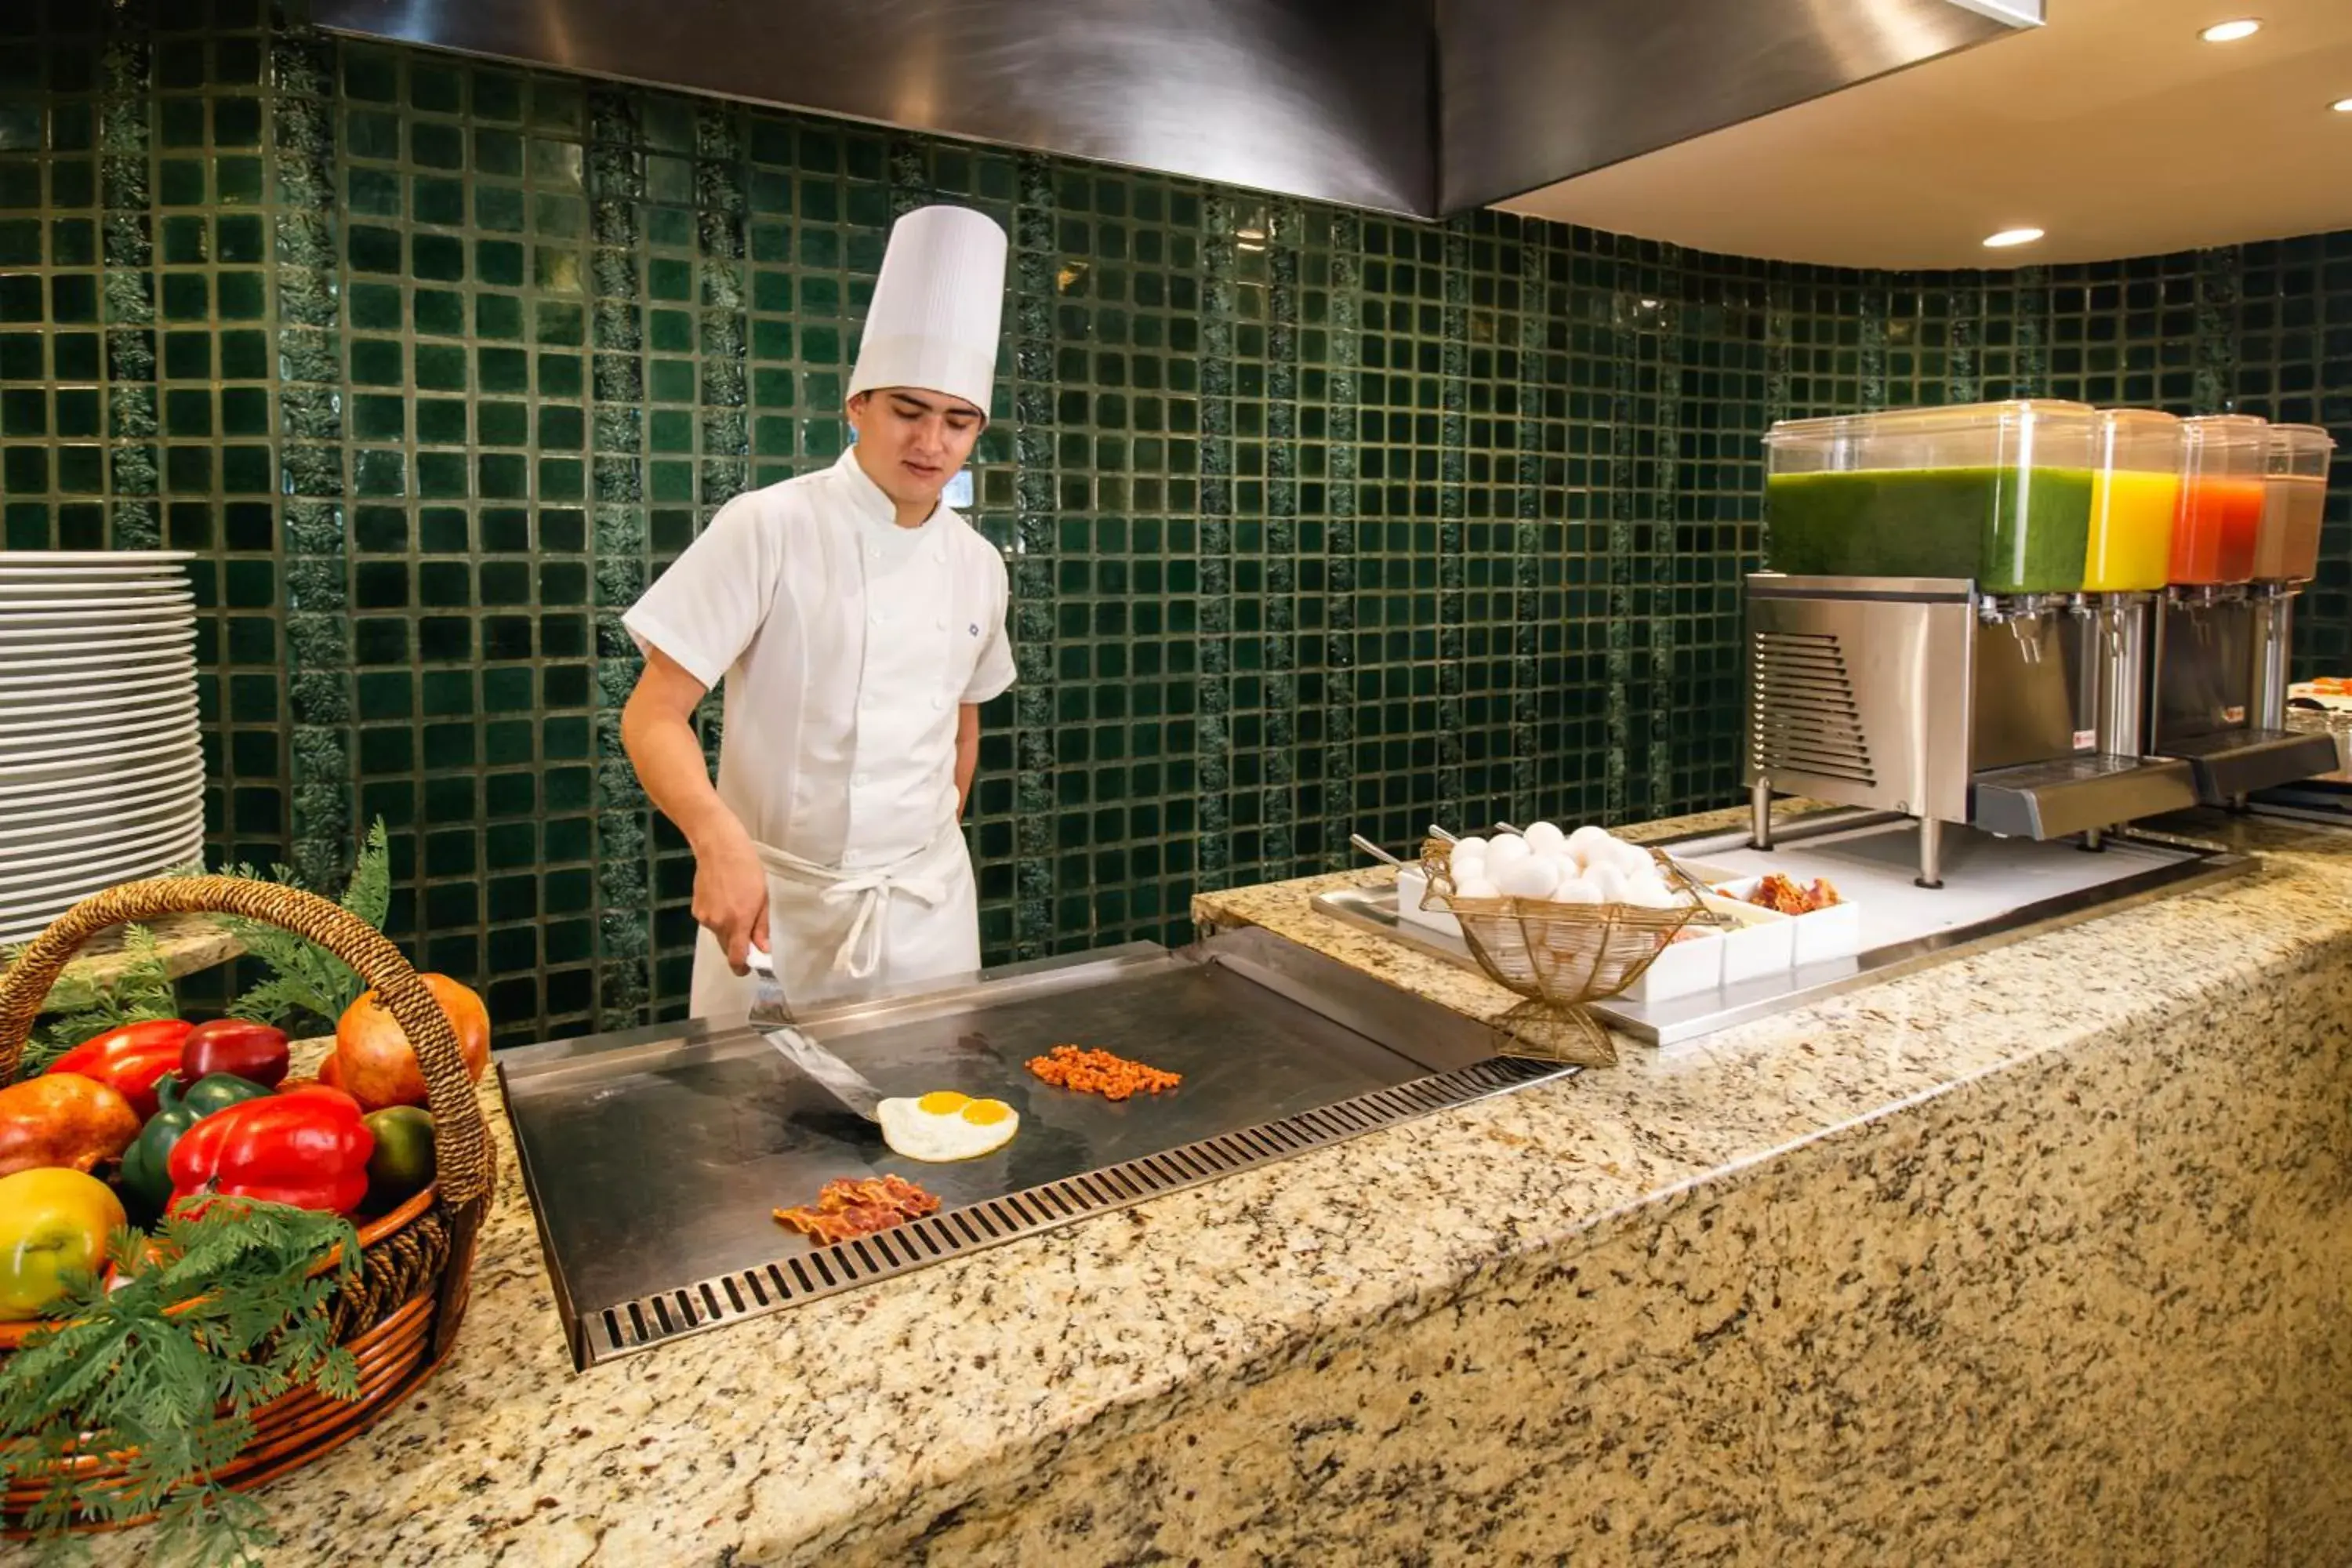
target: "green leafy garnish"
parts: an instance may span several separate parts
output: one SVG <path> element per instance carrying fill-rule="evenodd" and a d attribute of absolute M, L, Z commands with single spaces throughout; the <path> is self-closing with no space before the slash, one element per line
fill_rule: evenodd
<path fill-rule="evenodd" d="M 218 1565 L 254 1563 L 277 1539 L 259 1503 L 213 1479 L 252 1436 L 252 1409 L 298 1386 L 346 1401 L 359 1395 L 356 1361 L 333 1341 L 327 1303 L 358 1268 L 357 1234 L 342 1217 L 267 1203 L 216 1198 L 196 1214 L 166 1215 L 152 1238 L 134 1228 L 117 1232 L 110 1254 L 127 1279 L 113 1289 L 86 1275 L 44 1315 L 56 1325 L 37 1331 L 0 1369 L 0 1479 L 43 1487 L 41 1500 L 15 1524 L 33 1531 L 54 1555 L 70 1555 L 78 1544 L 64 1531 L 78 1516 L 111 1523 L 155 1512 L 154 1556 Z M 83 1433 L 102 1432 L 110 1453 L 135 1445 L 124 1481 L 104 1489 L 74 1489 L 67 1468 Z M 336 1266 L 312 1276 L 317 1259 L 340 1245 Z"/>
<path fill-rule="evenodd" d="M 124 926 L 121 966 L 111 979 L 92 982 L 70 1010 L 50 1016 L 27 1041 L 16 1073 L 19 1079 L 38 1075 L 68 1049 L 98 1034 L 127 1023 L 177 1016 L 177 1005 L 173 984 L 157 938 L 148 927 L 135 924 Z M 13 966 L 25 951 L 21 946 L 0 951 L 0 970 Z"/>
<path fill-rule="evenodd" d="M 358 975 L 337 956 L 304 937 L 268 923 L 238 917 L 225 917 L 226 925 L 251 955 L 262 961 L 273 973 L 243 994 L 229 1010 L 231 1016 L 284 1026 L 289 1019 L 306 1014 L 331 1027 L 367 987 Z M 384 823 L 380 816 L 373 824 L 339 904 L 380 931 L 388 915 L 392 889 L 388 837 Z M 223 875 L 300 886 L 291 868 L 275 864 L 268 879 L 247 865 L 225 868 Z"/>

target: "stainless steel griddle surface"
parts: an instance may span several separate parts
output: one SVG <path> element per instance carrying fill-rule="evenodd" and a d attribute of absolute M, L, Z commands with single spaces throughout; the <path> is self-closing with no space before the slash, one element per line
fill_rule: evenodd
<path fill-rule="evenodd" d="M 1433 1069 L 1218 965 L 1169 958 L 1087 987 L 972 1004 L 920 1019 L 810 1026 L 810 1030 L 890 1096 L 948 1089 L 1005 1100 L 1022 1115 L 1019 1134 L 996 1154 L 957 1164 L 928 1164 L 894 1156 L 875 1129 L 841 1109 L 753 1033 L 690 1027 L 680 1036 L 586 1055 L 508 1076 L 509 1099 L 549 1245 L 574 1312 L 583 1316 L 663 1289 L 811 1248 L 771 1217 L 774 1207 L 814 1202 L 826 1180 L 892 1173 L 919 1183 L 952 1209 L 1424 1078 Z M 1099 1047 L 1184 1076 L 1180 1089 L 1118 1103 L 1049 1087 L 1024 1070 L 1026 1059 L 1063 1042 Z"/>

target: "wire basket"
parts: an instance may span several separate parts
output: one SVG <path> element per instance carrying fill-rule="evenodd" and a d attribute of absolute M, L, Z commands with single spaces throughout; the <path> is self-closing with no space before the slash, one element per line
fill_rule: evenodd
<path fill-rule="evenodd" d="M 1585 1066 L 1614 1066 L 1618 1056 L 1609 1033 L 1592 1017 L 1588 1004 L 1623 993 L 1693 920 L 1714 921 L 1698 901 L 1699 888 L 1667 856 L 1649 850 L 1669 885 L 1679 885 L 1687 900 L 1664 910 L 1624 904 L 1580 904 L 1514 897 L 1465 900 L 1453 891 L 1450 841 L 1433 837 L 1423 845 L 1422 859 L 1428 880 L 1423 907 L 1443 907 L 1457 920 L 1468 950 L 1488 978 L 1526 999 L 1493 1021 L 1512 1045 L 1509 1054 Z"/>
<path fill-rule="evenodd" d="M 278 885 L 208 875 L 133 881 L 84 900 L 55 920 L 0 980 L 0 1084 L 12 1080 L 41 1003 L 64 965 L 90 936 L 114 926 L 174 913 L 234 914 L 268 922 L 309 938 L 343 960 L 372 988 L 411 1041 L 428 1089 L 436 1156 L 436 1181 L 398 1208 L 359 1227 L 361 1268 L 328 1304 L 337 1340 L 358 1362 L 360 1395 L 346 1403 L 300 1386 L 251 1409 L 252 1436 L 214 1476 L 236 1489 L 250 1489 L 346 1442 L 393 1409 L 449 1354 L 467 1305 L 476 1242 L 492 1199 L 494 1155 L 485 1118 L 447 1017 L 398 948 L 362 919 L 315 895 Z M 92 1490 L 120 1484 L 132 1458 L 93 1432 L 72 1464 L 74 1487 Z M 14 1534 L 47 1484 L 47 1475 L 21 1480 L 0 1493 L 0 1536 Z M 0 1373 L 38 1323 L 0 1321 Z"/>

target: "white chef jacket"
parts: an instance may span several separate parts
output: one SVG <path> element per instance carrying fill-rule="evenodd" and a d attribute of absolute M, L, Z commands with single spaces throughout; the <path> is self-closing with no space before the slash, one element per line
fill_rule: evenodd
<path fill-rule="evenodd" d="M 971 970 L 978 964 L 976 900 L 956 813 L 954 743 L 960 704 L 986 702 L 1016 679 L 1004 626 L 1010 589 L 1003 559 L 961 517 L 942 503 L 919 528 L 898 527 L 894 504 L 864 471 L 851 448 L 832 468 L 736 497 L 623 617 L 640 647 L 656 647 L 724 698 L 717 791 L 771 862 L 771 923 L 780 976 L 794 1003 Z M 886 884 L 865 958 L 887 957 L 848 981 L 835 959 L 850 934 L 854 900 L 825 896 L 806 876 L 778 876 L 782 861 L 864 885 L 904 874 L 921 898 Z M 732 975 L 706 930 L 697 953 L 694 1013 L 698 1016 L 748 1010 L 750 984 Z"/>

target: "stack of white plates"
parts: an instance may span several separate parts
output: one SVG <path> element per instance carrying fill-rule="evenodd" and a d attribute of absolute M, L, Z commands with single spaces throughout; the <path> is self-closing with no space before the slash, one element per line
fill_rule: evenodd
<path fill-rule="evenodd" d="M 194 611 L 182 552 L 0 552 L 0 942 L 29 938 L 78 900 L 107 888 L 196 859 L 203 846 L 203 772 L 194 679 Z"/>

